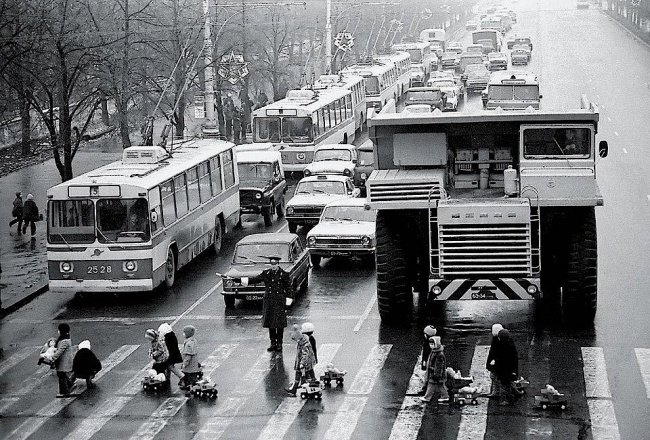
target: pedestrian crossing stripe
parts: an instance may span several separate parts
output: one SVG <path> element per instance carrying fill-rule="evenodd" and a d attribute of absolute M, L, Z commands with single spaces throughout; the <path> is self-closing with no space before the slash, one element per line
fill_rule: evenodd
<path fill-rule="evenodd" d="M 0 362 L 0 377 L 4 375 L 6 371 L 7 371 L 17 365 L 31 355 L 35 353 L 35 351 L 41 347 L 24 347 L 19 350 L 8 358 Z"/>
<path fill-rule="evenodd" d="M 621 439 L 612 394 L 607 376 L 607 367 L 603 349 L 599 347 L 581 347 L 582 374 L 592 436 L 594 440 Z M 388 344 L 379 344 L 372 347 L 360 367 L 324 435 L 326 439 L 344 440 L 352 438 L 382 369 L 393 347 Z M 229 396 L 221 398 L 211 411 L 210 417 L 193 438 L 224 438 L 232 422 L 270 371 L 282 357 L 264 352 L 245 374 L 237 389 Z M 140 393 L 140 380 L 146 367 L 134 375 L 89 415 L 84 415 L 73 431 L 64 437 L 69 440 L 89 440 L 124 409 L 128 403 Z M 421 359 L 417 359 L 402 404 L 393 422 L 390 440 L 418 438 L 426 414 L 418 396 L 414 395 L 422 385 Z M 178 413 L 188 399 L 183 396 L 172 395 L 153 411 L 148 419 L 133 431 L 131 438 L 144 439 L 158 438 L 163 430 Z M 284 398 L 260 432 L 258 439 L 278 439 L 286 437 L 304 406 L 304 401 L 293 398 Z M 46 421 L 56 416 L 76 399 L 54 399 L 30 417 L 24 418 L 22 423 L 5 437 L 9 439 L 26 439 L 41 429 Z M 479 405 L 462 407 L 457 438 L 474 440 L 487 434 L 487 399 L 480 398 Z M 484 369 L 489 346 L 479 345 L 474 348 L 470 371 L 474 378 L 474 384 L 487 393 L 490 384 L 489 373 Z M 138 349 L 139 345 L 126 345 L 120 347 L 103 360 L 104 368 L 95 379 L 100 382 L 104 376 L 118 367 Z M 634 351 L 647 396 L 650 400 L 650 348 L 635 348 Z M 237 350 L 239 344 L 222 344 L 205 360 L 204 367 L 212 372 Z M 540 422 L 540 418 L 528 417 L 526 432 L 532 435 L 552 434 L 553 424 Z M 321 344 L 319 370 L 336 356 L 342 344 Z M 36 350 L 33 346 L 27 350 L 20 350 L 4 361 L 13 364 L 4 371 L 9 374 L 12 368 L 16 368 Z M 0 409 L 2 413 L 23 399 L 23 395 L 13 394 L 0 397 Z M 25 380 L 39 379 L 44 375 L 40 369 Z"/>

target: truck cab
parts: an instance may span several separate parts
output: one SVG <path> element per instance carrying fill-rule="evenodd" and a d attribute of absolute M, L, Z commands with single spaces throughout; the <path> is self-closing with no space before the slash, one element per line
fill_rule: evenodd
<path fill-rule="evenodd" d="M 377 210 L 376 231 L 377 291 L 378 307 L 382 320 L 393 322 L 404 320 L 414 291 L 425 296 L 429 302 L 453 300 L 536 300 L 557 298 L 565 311 L 579 319 L 594 320 L 597 302 L 597 262 L 595 207 L 604 204 L 596 179 L 596 159 L 607 155 L 607 142 L 596 143 L 599 117 L 596 107 L 583 98 L 579 109 L 567 111 L 525 111 L 422 115 L 383 114 L 372 120 L 369 131 L 376 148 L 376 169 L 367 181 L 367 205 Z"/>

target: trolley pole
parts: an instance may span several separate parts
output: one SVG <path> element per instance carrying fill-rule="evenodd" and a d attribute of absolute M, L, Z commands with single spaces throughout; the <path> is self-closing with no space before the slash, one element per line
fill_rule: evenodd
<path fill-rule="evenodd" d="M 214 84 L 214 71 L 212 55 L 213 49 L 211 35 L 210 0 L 203 0 L 204 24 L 204 57 L 205 69 L 204 73 L 205 77 L 204 81 L 205 85 L 205 92 L 206 120 L 208 126 L 216 126 L 214 107 L 215 105 Z"/>
<path fill-rule="evenodd" d="M 325 37 L 326 43 L 325 47 L 326 55 L 326 73 L 330 73 L 331 66 L 332 62 L 332 38 L 331 15 L 331 0 L 327 0 L 326 5 L 326 33 Z"/>

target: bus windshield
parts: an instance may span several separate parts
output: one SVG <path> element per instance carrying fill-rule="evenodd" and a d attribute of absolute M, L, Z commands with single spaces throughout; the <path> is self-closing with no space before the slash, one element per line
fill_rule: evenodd
<path fill-rule="evenodd" d="M 509 100 L 513 99 L 513 94 L 512 85 L 495 85 L 489 87 L 489 91 L 488 98 L 494 100 Z"/>
<path fill-rule="evenodd" d="M 535 100 L 539 99 L 539 87 L 536 85 L 519 85 L 514 87 L 514 100 Z"/>
<path fill-rule="evenodd" d="M 70 244 L 93 243 L 95 240 L 95 219 L 94 206 L 92 200 L 88 199 L 77 199 L 73 200 L 50 200 L 48 208 L 48 241 L 51 243 Z"/>
<path fill-rule="evenodd" d="M 366 95 L 371 96 L 377 96 L 380 94 L 380 90 L 378 78 L 373 76 L 366 76 L 368 77 L 364 77 L 364 81 L 366 93 Z"/>
<path fill-rule="evenodd" d="M 310 117 L 284 117 L 282 121 L 282 142 L 299 143 L 313 142 L 312 129 L 312 121 Z"/>
<path fill-rule="evenodd" d="M 115 242 L 119 243 L 130 242 L 145 242 L 150 240 L 150 234 L 147 199 L 142 198 L 135 198 L 131 199 L 99 199 L 97 202 L 97 235 L 100 243 L 108 243 Z"/>
<path fill-rule="evenodd" d="M 258 142 L 270 141 L 271 142 L 280 142 L 280 121 L 278 117 L 257 117 L 254 119 L 255 135 L 255 141 Z"/>
<path fill-rule="evenodd" d="M 376 211 L 366 209 L 362 206 L 332 206 L 330 207 L 326 207 L 322 215 L 323 220 L 328 221 L 353 221 L 374 222 L 376 217 Z"/>
<path fill-rule="evenodd" d="M 249 244 L 241 244 L 237 246 L 233 258 L 233 264 L 239 264 L 262 263 L 268 263 L 269 261 L 268 256 L 279 256 L 282 261 L 289 261 L 289 248 L 288 244 L 280 243 L 251 243 Z"/>

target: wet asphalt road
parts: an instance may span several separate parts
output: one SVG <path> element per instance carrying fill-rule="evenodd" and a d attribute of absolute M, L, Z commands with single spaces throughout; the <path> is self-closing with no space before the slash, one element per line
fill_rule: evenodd
<path fill-rule="evenodd" d="M 414 299 L 414 316 L 397 329 L 381 325 L 375 303 L 374 268 L 355 261 L 327 260 L 311 271 L 309 289 L 290 311 L 289 323 L 314 322 L 322 368 L 328 359 L 348 371 L 344 387 L 326 390 L 322 402 L 287 397 L 282 390 L 293 376 L 294 347 L 286 334 L 283 356 L 266 354 L 267 334 L 260 326 L 259 303 L 238 303 L 235 310 L 227 311 L 215 287 L 214 271 L 225 272 L 235 242 L 245 234 L 286 230 L 284 221 L 266 229 L 258 218 L 245 218 L 244 228 L 228 236 L 221 256 L 203 255 L 180 274 L 173 289 L 148 295 L 93 296 L 82 298 L 48 293 L 0 323 L 0 346 L 4 349 L 0 364 L 0 437 L 45 439 L 184 438 L 270 439 L 349 438 L 534 439 L 645 439 L 650 428 L 650 333 L 648 327 L 650 272 L 649 267 L 650 163 L 645 150 L 650 134 L 650 49 L 630 37 L 619 26 L 594 9 L 577 11 L 571 2 L 519 0 L 519 20 L 512 32 L 531 34 L 534 43 L 533 62 L 526 68 L 540 75 L 544 108 L 570 108 L 578 105 L 581 92 L 601 105 L 600 139 L 609 140 L 610 156 L 599 162 L 598 175 L 606 206 L 597 209 L 599 248 L 599 309 L 593 328 L 574 328 L 569 320 L 538 310 L 529 302 L 447 303 L 433 314 L 425 313 Z M 448 365 L 474 374 L 477 384 L 485 384 L 482 370 L 490 325 L 497 321 L 512 331 L 519 353 L 521 374 L 531 381 L 529 393 L 510 408 L 482 399 L 477 408 L 424 410 L 407 393 L 418 355 L 421 328 L 429 322 L 437 326 L 444 342 Z M 196 325 L 201 355 L 219 387 L 219 397 L 215 403 L 186 399 L 174 383 L 171 392 L 155 396 L 143 395 L 139 388 L 140 370 L 148 364 L 144 331 L 165 321 L 173 323 L 180 337 L 183 324 Z M 60 321 L 71 323 L 73 343 L 89 338 L 99 358 L 107 359 L 97 388 L 76 399 L 55 400 L 56 380 L 44 367 L 36 367 L 36 347 L 54 334 Z M 534 408 L 533 394 L 548 382 L 569 395 L 569 408 L 562 413 Z M 464 108 L 480 110 L 480 96 L 470 96 Z"/>

